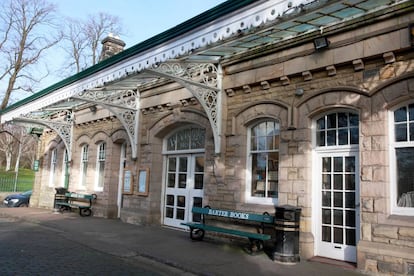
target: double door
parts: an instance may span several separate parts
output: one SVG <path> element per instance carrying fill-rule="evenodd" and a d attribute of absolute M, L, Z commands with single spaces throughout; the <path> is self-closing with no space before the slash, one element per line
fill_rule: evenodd
<path fill-rule="evenodd" d="M 203 203 L 204 177 L 204 154 L 188 154 L 186 155 L 174 155 L 166 157 L 165 197 L 164 198 L 164 208 L 163 212 L 164 216 L 164 224 L 170 226 L 180 228 L 185 228 L 179 223 L 190 221 L 196 221 L 200 218 L 192 216 L 191 209 L 193 206 L 202 207 Z"/>

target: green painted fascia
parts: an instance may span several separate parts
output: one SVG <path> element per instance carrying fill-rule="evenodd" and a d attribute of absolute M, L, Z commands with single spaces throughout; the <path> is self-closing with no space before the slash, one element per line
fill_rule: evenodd
<path fill-rule="evenodd" d="M 11 105 L 0 111 L 0 114 L 5 113 L 32 101 L 42 97 L 56 90 L 87 77 L 104 69 L 135 55 L 150 49 L 186 33 L 221 17 L 255 2 L 261 1 L 263 0 L 229 0 L 200 14 L 155 36 L 124 50 L 118 54 L 111 57 L 74 75 L 56 83 L 26 98 Z"/>

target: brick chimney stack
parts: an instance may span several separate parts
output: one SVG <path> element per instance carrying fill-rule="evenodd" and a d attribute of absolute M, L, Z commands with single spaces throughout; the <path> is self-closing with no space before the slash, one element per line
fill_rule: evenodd
<path fill-rule="evenodd" d="M 124 50 L 125 42 L 121 40 L 118 36 L 114 36 L 111 32 L 107 37 L 102 40 L 102 50 L 100 58 L 100 61 L 104 60 Z"/>

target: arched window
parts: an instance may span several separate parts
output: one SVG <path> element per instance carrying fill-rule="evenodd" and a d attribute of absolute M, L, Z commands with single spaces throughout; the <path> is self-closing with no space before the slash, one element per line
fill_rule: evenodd
<path fill-rule="evenodd" d="M 106 144 L 101 142 L 98 146 L 97 158 L 96 171 L 96 181 L 95 190 L 97 190 L 102 191 L 104 186 L 104 174 L 105 170 L 106 150 Z"/>
<path fill-rule="evenodd" d="M 391 190 L 393 213 L 403 215 L 414 215 L 414 103 L 402 106 L 390 114 L 393 119 L 389 120 L 393 123 L 391 138 L 392 136 L 391 150 L 392 154 L 391 159 L 392 160 L 391 167 Z"/>
<path fill-rule="evenodd" d="M 171 151 L 190 150 L 204 149 L 205 145 L 205 129 L 195 127 L 191 127 L 180 130 L 176 132 L 167 139 L 167 143 L 166 147 L 167 151 Z"/>
<path fill-rule="evenodd" d="M 86 189 L 87 170 L 88 168 L 88 145 L 83 145 L 82 148 L 81 158 L 80 165 L 80 177 L 79 188 L 82 189 Z"/>
<path fill-rule="evenodd" d="M 316 125 L 316 143 L 318 147 L 336 146 L 358 144 L 359 142 L 358 130 L 359 122 L 359 115 L 347 112 L 337 112 L 328 114 L 317 120 Z"/>
<path fill-rule="evenodd" d="M 263 121 L 250 128 L 249 135 L 250 141 L 248 150 L 249 154 L 248 163 L 248 167 L 250 167 L 250 177 L 248 177 L 246 196 L 247 201 L 253 201 L 259 203 L 274 203 L 274 199 L 278 199 L 278 183 L 279 161 L 279 153 L 280 127 L 277 121 L 272 120 L 270 121 Z"/>

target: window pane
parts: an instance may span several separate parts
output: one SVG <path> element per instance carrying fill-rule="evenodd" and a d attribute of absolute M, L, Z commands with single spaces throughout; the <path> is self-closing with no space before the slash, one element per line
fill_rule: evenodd
<path fill-rule="evenodd" d="M 327 226 L 322 226 L 322 240 L 326 242 L 331 242 L 331 227 Z"/>
<path fill-rule="evenodd" d="M 414 147 L 412 148 L 397 148 L 396 151 L 397 173 L 397 202 L 398 206 L 403 207 L 414 207 L 414 154 Z"/>
<path fill-rule="evenodd" d="M 409 121 L 413 121 L 414 119 L 414 104 L 410 104 L 408 108 L 409 110 Z"/>
<path fill-rule="evenodd" d="M 335 227 L 334 230 L 334 243 L 343 244 L 343 228 L 341 228 Z"/>
<path fill-rule="evenodd" d="M 202 198 L 200 197 L 193 197 L 193 206 L 196 207 L 202 207 Z M 197 222 L 201 222 L 201 214 L 195 213 L 193 213 L 193 217 L 192 221 Z"/>
<path fill-rule="evenodd" d="M 180 207 L 185 207 L 185 196 L 177 196 L 177 206 Z"/>
<path fill-rule="evenodd" d="M 186 157 L 182 157 L 180 158 L 179 159 L 179 171 L 182 172 L 187 172 L 187 159 Z"/>
<path fill-rule="evenodd" d="M 317 132 L 316 137 L 317 135 L 317 145 L 320 146 L 325 146 L 325 132 L 323 131 L 321 132 Z"/>
<path fill-rule="evenodd" d="M 346 211 L 345 214 L 346 226 L 351 227 L 355 227 L 355 223 L 356 219 L 355 215 L 355 211 L 349 210 L 351 211 Z"/>
<path fill-rule="evenodd" d="M 334 157 L 334 171 L 337 172 L 342 172 L 343 170 L 343 158 L 341 157 Z"/>
<path fill-rule="evenodd" d="M 174 205 L 174 195 L 167 195 L 167 197 L 166 204 L 172 206 Z"/>
<path fill-rule="evenodd" d="M 343 207 L 343 193 L 341 192 L 334 192 L 334 207 Z"/>
<path fill-rule="evenodd" d="M 185 209 L 177 209 L 176 212 L 176 219 L 179 220 L 184 220 Z"/>
<path fill-rule="evenodd" d="M 325 191 L 323 192 L 322 193 L 322 206 L 327 207 L 331 207 L 331 192 L 327 192 Z"/>
<path fill-rule="evenodd" d="M 322 189 L 331 189 L 331 179 L 330 174 L 326 174 L 322 175 Z"/>
<path fill-rule="evenodd" d="M 342 190 L 343 188 L 343 175 L 341 174 L 335 174 L 334 177 L 334 189 L 337 190 Z"/>
<path fill-rule="evenodd" d="M 348 129 L 339 129 L 338 132 L 338 144 L 341 145 L 347 145 L 348 143 Z"/>
<path fill-rule="evenodd" d="M 338 126 L 339 128 L 343 127 L 347 127 L 348 125 L 348 118 L 347 113 L 338 113 Z"/>
<path fill-rule="evenodd" d="M 410 123 L 409 126 L 409 141 L 414 141 L 414 123 Z"/>
<path fill-rule="evenodd" d="M 331 224 L 331 210 L 329 209 L 322 209 L 322 223 L 325 224 Z"/>
<path fill-rule="evenodd" d="M 354 246 L 356 245 L 356 241 L 355 230 L 353 229 L 346 229 L 346 244 L 349 245 Z"/>
<path fill-rule="evenodd" d="M 327 146 L 332 146 L 336 145 L 336 130 L 329 130 L 331 131 L 327 131 Z"/>
<path fill-rule="evenodd" d="M 186 188 L 186 186 L 187 174 L 179 174 L 179 179 L 178 188 Z"/>
<path fill-rule="evenodd" d="M 355 114 L 349 113 L 349 126 L 352 127 L 358 127 L 359 120 L 359 116 Z"/>
<path fill-rule="evenodd" d="M 397 142 L 402 141 L 407 141 L 407 125 L 405 124 L 399 124 L 395 125 L 395 139 Z"/>
<path fill-rule="evenodd" d="M 168 163 L 169 161 L 168 166 L 168 171 L 173 172 L 177 171 L 176 170 L 176 158 L 169 158 Z"/>
<path fill-rule="evenodd" d="M 341 210 L 334 210 L 334 225 L 337 225 L 342 226 L 343 224 L 343 211 Z"/>
<path fill-rule="evenodd" d="M 337 128 L 336 117 L 336 112 L 335 114 L 331 114 L 327 116 L 327 128 Z"/>
<path fill-rule="evenodd" d="M 169 173 L 168 176 L 168 187 L 175 187 L 175 173 Z"/>
<path fill-rule="evenodd" d="M 401 108 L 395 111 L 394 114 L 394 121 L 397 122 L 403 122 L 407 121 L 407 112 L 406 107 L 401 107 Z"/>
<path fill-rule="evenodd" d="M 322 118 L 318 120 L 317 121 L 317 128 L 318 130 L 322 130 L 325 129 L 325 117 Z"/>
<path fill-rule="evenodd" d="M 259 148 L 257 148 L 257 142 L 258 144 L 257 138 L 256 136 L 252 136 L 251 139 L 251 150 L 255 151 Z"/>
<path fill-rule="evenodd" d="M 196 128 L 192 128 L 191 131 L 191 149 L 200 149 L 205 147 L 205 131 L 204 129 Z"/>
<path fill-rule="evenodd" d="M 355 208 L 355 192 L 346 192 L 345 195 L 345 207 L 348 208 Z"/>
<path fill-rule="evenodd" d="M 345 171 L 348 172 L 355 172 L 355 157 L 345 157 Z"/>
<path fill-rule="evenodd" d="M 323 172 L 331 172 L 331 158 L 329 157 L 323 157 L 322 161 L 323 165 Z"/>
<path fill-rule="evenodd" d="M 202 174 L 196 174 L 195 177 L 194 188 L 197 189 L 203 189 L 203 180 L 204 178 Z"/>
<path fill-rule="evenodd" d="M 195 172 L 204 172 L 204 157 L 200 156 L 198 157 L 196 157 L 195 162 Z"/>
<path fill-rule="evenodd" d="M 189 129 L 185 129 L 177 133 L 177 150 L 182 150 L 191 148 L 190 147 L 190 134 L 191 134 Z"/>
<path fill-rule="evenodd" d="M 350 131 L 350 144 L 358 144 L 359 142 L 359 137 L 358 128 L 351 128 Z"/>
<path fill-rule="evenodd" d="M 345 189 L 348 190 L 355 190 L 355 179 L 354 175 L 350 175 L 349 174 L 345 175 Z"/>
<path fill-rule="evenodd" d="M 265 149 L 266 151 L 266 137 L 259 137 L 257 138 L 258 140 L 258 150 L 264 151 Z"/>

